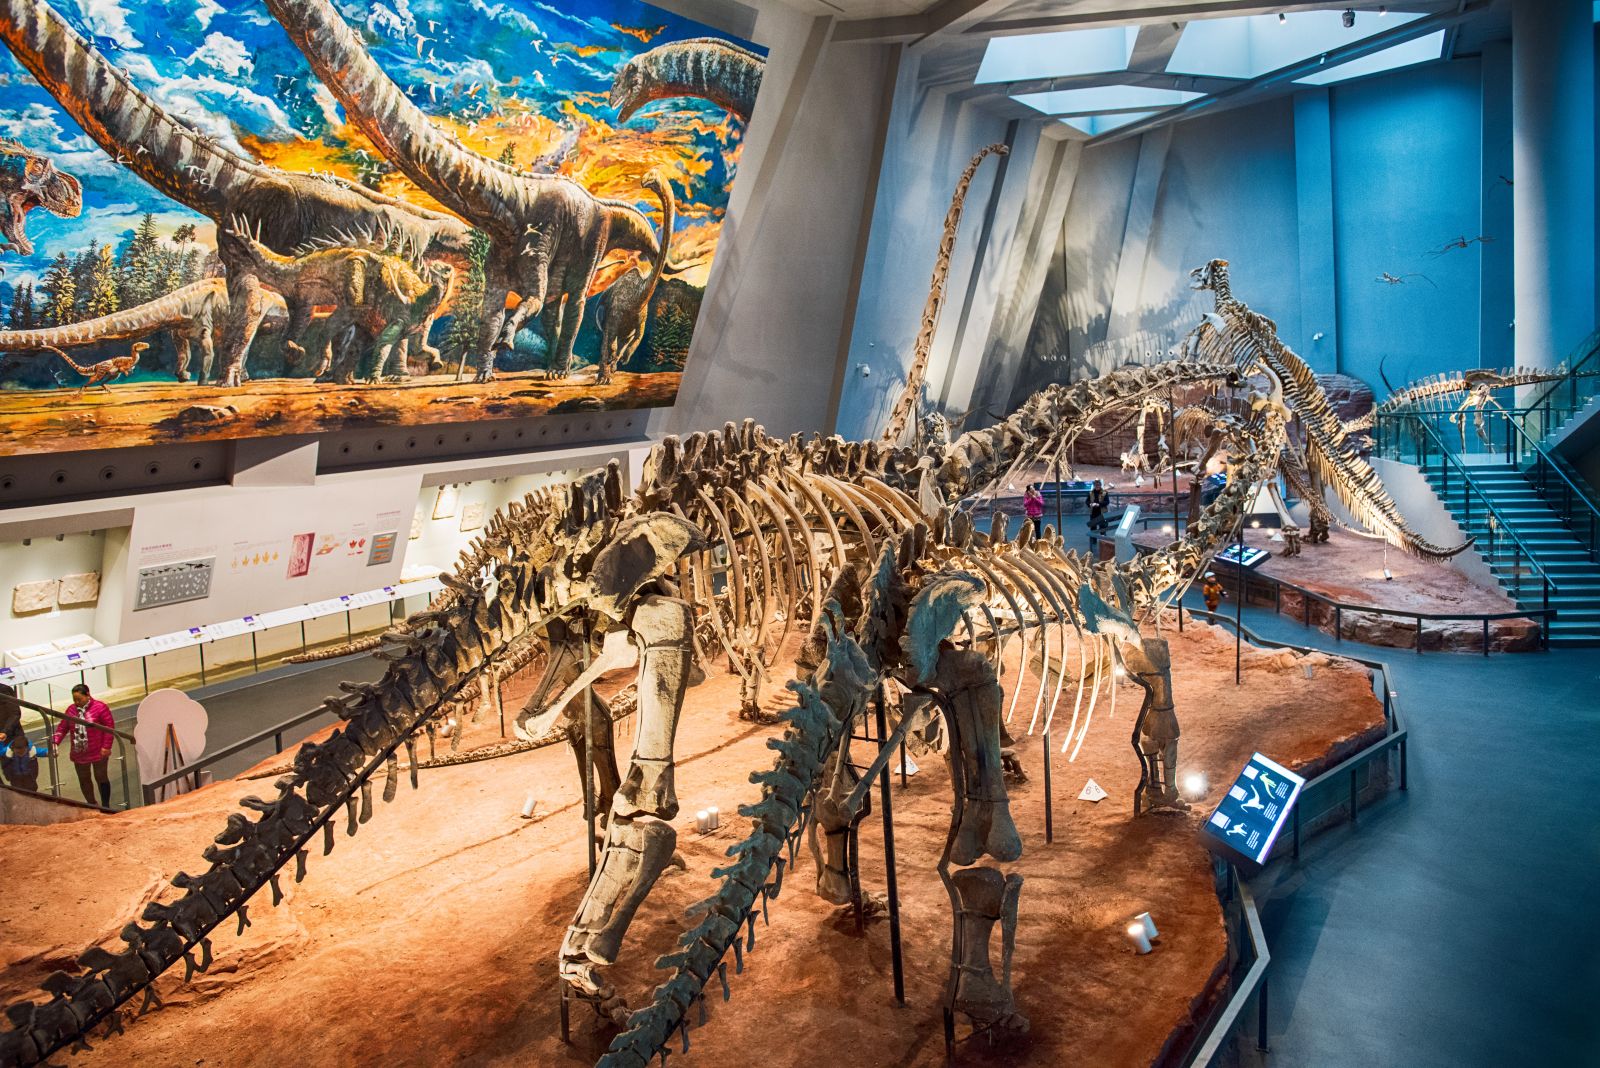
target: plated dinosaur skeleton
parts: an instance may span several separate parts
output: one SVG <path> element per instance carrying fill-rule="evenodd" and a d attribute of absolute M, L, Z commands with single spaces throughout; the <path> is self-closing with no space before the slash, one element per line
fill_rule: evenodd
<path fill-rule="evenodd" d="M 37 1063 L 102 1024 L 118 1028 L 124 1002 L 155 1002 L 154 978 L 182 959 L 188 972 L 210 966 L 212 930 L 234 917 L 242 932 L 253 895 L 292 869 L 298 881 L 315 840 L 331 851 L 340 812 L 351 836 L 373 816 L 373 782 L 392 800 L 405 754 L 413 787 L 418 781 L 417 739 L 450 707 L 543 647 L 546 674 L 517 724 L 526 739 L 564 732 L 594 757 L 604 824 L 603 852 L 559 951 L 560 983 L 620 1027 L 601 1065 L 641 1068 L 675 1036 L 688 1043 L 689 1010 L 711 981 L 755 945 L 755 929 L 810 834 L 821 896 L 839 902 L 853 878 L 850 843 L 863 792 L 847 772 L 852 724 L 886 693 L 901 695 L 897 738 L 931 721 L 939 726 L 954 792 L 952 824 L 938 871 L 952 901 L 952 953 L 946 1008 L 1000 1034 L 1028 1027 L 1012 996 L 1010 958 L 1020 917 L 1022 844 L 1009 812 L 1000 748 L 1010 730 L 1047 730 L 1071 708 L 1062 749 L 1075 757 L 1120 668 L 1144 693 L 1133 736 L 1141 771 L 1137 810 L 1181 807 L 1175 780 L 1179 729 L 1160 615 L 1238 527 L 1258 486 L 1278 471 L 1292 407 L 1312 427 L 1307 453 L 1354 513 L 1396 544 L 1425 555 L 1446 555 L 1411 532 L 1362 462 L 1348 450 L 1319 390 L 1266 321 L 1232 298 L 1219 260 L 1196 276 L 1219 303 L 1178 359 L 1040 391 L 998 424 L 914 448 L 898 445 L 911 404 L 896 406 L 896 433 L 872 442 L 772 437 L 751 422 L 659 443 L 630 494 L 616 465 L 566 486 L 541 491 L 495 515 L 430 607 L 384 637 L 385 674 L 326 703 L 344 722 L 325 742 L 302 744 L 271 798 L 246 798 L 205 855 L 209 868 L 173 878 L 181 894 L 151 905 L 121 932 L 121 952 L 95 947 L 44 983 L 47 1000 L 9 1005 L 0 1039 L 0 1066 Z M 1246 388 L 1250 403 L 1214 422 L 1228 482 L 1178 540 L 1127 563 L 1095 560 L 1068 549 L 1054 530 L 1007 539 L 1002 522 L 981 530 L 974 508 L 1013 472 L 1056 456 L 1097 420 L 1166 399 L 1174 388 Z M 669 975 L 636 1013 L 606 978 L 640 905 L 675 854 L 674 735 L 694 666 L 725 654 L 742 681 L 744 710 L 752 716 L 786 642 L 800 619 L 808 622 L 773 767 L 752 774 L 761 798 L 739 810 L 751 823 L 675 951 L 657 962 Z M 626 766 L 617 767 L 609 716 L 589 690 L 599 672 L 637 661 L 637 728 Z M 1040 675 L 1031 709 L 1001 687 L 1000 669 L 1013 655 Z M 930 337 L 940 301 L 930 298 L 917 353 Z M 996 925 L 1003 932 L 998 970 L 989 944 Z M 941 250 L 953 242 L 954 208 Z"/>

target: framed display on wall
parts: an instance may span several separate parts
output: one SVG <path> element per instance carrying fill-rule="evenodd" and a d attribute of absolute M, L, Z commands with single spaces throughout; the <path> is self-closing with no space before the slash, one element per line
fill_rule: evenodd
<path fill-rule="evenodd" d="M 490 5 L 431 0 L 357 8 L 316 0 L 308 4 L 207 5 L 198 29 L 190 6 L 119 5 L 109 31 L 91 16 L 48 38 L 16 38 L 0 60 L 11 167 L 27 173 L 29 201 L 6 222 L 10 358 L 0 370 L 0 456 L 540 416 L 545 413 L 667 406 L 674 402 L 725 221 L 743 138 L 764 73 L 766 51 L 669 10 L 633 0 L 508 0 Z M 139 89 L 141 144 L 120 140 L 122 97 L 81 93 L 80 84 Z M 248 315 L 228 315 L 229 279 L 244 272 L 261 281 L 268 299 Z M 29 70 L 71 69 L 70 83 L 39 82 Z M 509 310 L 511 349 L 497 345 L 502 309 Z M 487 264 L 533 264 L 506 278 Z M 218 236 L 248 214 L 251 232 Z M 566 317 L 533 314 L 540 305 L 570 308 Z M 356 293 L 347 306 L 327 302 L 326 293 Z M 206 47 L 167 47 L 202 34 Z M 149 320 L 171 329 L 137 332 Z"/>
<path fill-rule="evenodd" d="M 141 611 L 163 606 L 204 599 L 210 595 L 215 562 L 215 557 L 205 559 L 163 564 L 142 568 L 138 570 L 134 611 Z"/>

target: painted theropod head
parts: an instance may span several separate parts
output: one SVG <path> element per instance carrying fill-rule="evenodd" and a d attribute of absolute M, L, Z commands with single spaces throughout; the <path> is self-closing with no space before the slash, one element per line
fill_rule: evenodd
<path fill-rule="evenodd" d="M 35 248 L 25 234 L 26 215 L 32 208 L 41 207 L 60 217 L 71 218 L 79 215 L 82 208 L 81 184 L 76 177 L 59 170 L 51 159 L 12 140 L 0 139 L 0 187 L 4 188 L 3 206 L 0 210 L 0 249 L 13 250 L 24 256 L 31 255 Z"/>

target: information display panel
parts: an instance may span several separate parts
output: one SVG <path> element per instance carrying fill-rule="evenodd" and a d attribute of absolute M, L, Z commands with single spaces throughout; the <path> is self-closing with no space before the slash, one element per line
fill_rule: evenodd
<path fill-rule="evenodd" d="M 1304 784 L 1304 779 L 1258 752 L 1253 754 L 1204 826 L 1205 833 L 1218 844 L 1256 865 L 1264 863 Z"/>

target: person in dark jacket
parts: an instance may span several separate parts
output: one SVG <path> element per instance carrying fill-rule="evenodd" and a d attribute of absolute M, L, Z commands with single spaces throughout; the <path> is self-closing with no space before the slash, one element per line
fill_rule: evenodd
<path fill-rule="evenodd" d="M 16 789 L 37 792 L 38 760 L 26 735 L 19 729 L 10 736 L 0 764 L 6 784 Z"/>

